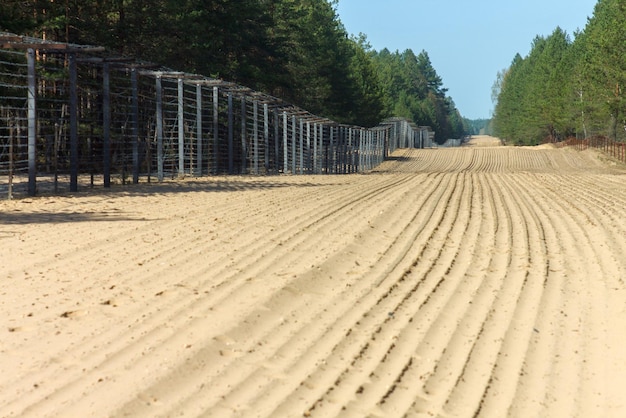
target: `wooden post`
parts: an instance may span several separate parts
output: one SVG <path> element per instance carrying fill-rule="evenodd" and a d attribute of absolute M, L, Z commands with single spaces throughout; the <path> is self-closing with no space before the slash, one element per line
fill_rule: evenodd
<path fill-rule="evenodd" d="M 111 126 L 110 89 L 110 65 L 106 61 L 103 66 L 103 179 L 105 188 L 110 188 L 111 166 L 110 130 Z M 56 157 L 56 149 L 55 151 L 55 159 Z"/>
<path fill-rule="evenodd" d="M 28 108 L 28 161 L 29 173 L 28 194 L 33 197 L 36 193 L 36 146 L 37 124 L 36 88 L 35 50 L 28 48 L 27 55 L 28 77 L 28 90 L 27 94 Z"/>
<path fill-rule="evenodd" d="M 78 104 L 77 71 L 76 56 L 72 52 L 69 56 L 69 71 L 70 93 L 70 106 L 69 110 L 70 120 L 70 191 L 74 192 L 78 191 L 78 167 L 79 163 L 78 158 Z"/>
<path fill-rule="evenodd" d="M 157 178 L 159 182 L 162 182 L 164 178 L 164 159 L 163 148 L 164 128 L 163 124 L 162 87 L 162 80 L 160 74 L 156 78 L 156 124 L 157 146 Z"/>

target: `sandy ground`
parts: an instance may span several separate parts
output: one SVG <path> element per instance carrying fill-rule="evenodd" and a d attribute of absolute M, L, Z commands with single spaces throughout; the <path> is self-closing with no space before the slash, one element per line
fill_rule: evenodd
<path fill-rule="evenodd" d="M 483 147 L 502 146 L 502 141 L 498 138 L 493 137 L 485 135 L 476 135 L 471 137 L 469 142 L 465 146 L 478 146 Z"/>
<path fill-rule="evenodd" d="M 496 147 L 492 138 L 474 139 L 482 144 L 455 149 L 401 150 L 372 174 L 343 176 L 226 177 L 179 181 L 0 203 L 0 416 L 54 417 L 193 416 L 228 417 L 430 417 L 626 417 L 626 216 L 626 169 L 609 165 L 591 151 Z"/>

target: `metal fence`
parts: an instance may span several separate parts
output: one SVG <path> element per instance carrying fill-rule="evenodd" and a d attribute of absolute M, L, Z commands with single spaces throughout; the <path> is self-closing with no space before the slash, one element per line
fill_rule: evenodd
<path fill-rule="evenodd" d="M 626 143 L 614 140 L 605 136 L 594 136 L 584 139 L 571 138 L 564 141 L 555 143 L 558 148 L 569 147 L 579 150 L 585 150 L 589 148 L 594 148 L 601 151 L 610 156 L 626 164 Z"/>
<path fill-rule="evenodd" d="M 316 115 L 271 96 L 231 82 L 175 71 L 154 64 L 108 55 L 104 48 L 53 42 L 0 32 L 0 193 L 33 195 L 43 192 L 77 191 L 81 187 L 159 181 L 171 177 L 229 174 L 337 174 L 363 172 L 372 169 L 398 147 L 431 147 L 434 135 L 428 127 L 418 127 L 403 119 L 390 119 L 373 128 L 344 125 Z"/>

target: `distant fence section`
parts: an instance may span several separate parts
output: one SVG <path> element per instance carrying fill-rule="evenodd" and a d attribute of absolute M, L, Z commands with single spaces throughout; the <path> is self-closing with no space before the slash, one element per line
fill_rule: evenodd
<path fill-rule="evenodd" d="M 462 146 L 464 142 L 467 142 L 467 138 L 461 138 L 459 139 L 447 139 L 445 143 L 438 145 L 438 147 L 447 148 L 458 147 Z"/>
<path fill-rule="evenodd" d="M 564 141 L 555 143 L 556 146 L 560 148 L 565 147 L 572 147 L 578 150 L 585 150 L 589 148 L 593 148 L 599 150 L 623 163 L 626 163 L 626 143 L 617 141 L 604 136 L 595 136 L 584 139 L 571 138 Z"/>
<path fill-rule="evenodd" d="M 395 149 L 406 147 L 424 148 L 433 146 L 434 133 L 427 127 L 419 127 L 404 119 L 389 119 L 372 128 L 344 125 L 313 114 L 269 95 L 226 81 L 170 70 L 154 64 L 108 55 L 104 48 L 53 42 L 0 32 L 0 194 L 5 191 L 33 195 L 43 191 L 77 191 L 79 187 L 157 181 L 170 177 L 234 174 L 338 174 L 364 172 L 378 165 Z"/>

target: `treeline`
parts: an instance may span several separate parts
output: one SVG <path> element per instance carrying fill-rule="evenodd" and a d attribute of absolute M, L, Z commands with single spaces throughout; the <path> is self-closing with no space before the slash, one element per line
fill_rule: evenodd
<path fill-rule="evenodd" d="M 526 58 L 516 54 L 510 67 L 498 74 L 493 93 L 497 100 L 493 120 L 495 134 L 517 144 L 536 144 L 542 142 L 552 142 L 575 136 L 581 138 L 597 135 L 603 135 L 618 140 L 626 140 L 626 101 L 624 95 L 626 84 L 626 0 L 599 0 L 584 30 L 574 34 L 574 40 L 558 26 L 548 37 L 537 36 L 533 41 L 531 50 Z"/>
<path fill-rule="evenodd" d="M 438 139 L 460 136 L 463 132 L 462 119 L 432 66 L 425 51 L 416 56 L 410 50 L 403 53 L 377 52 L 371 50 L 364 36 L 350 38 L 336 12 L 337 1 L 319 0 L 149 0 L 3 0 L 0 4 L 0 29 L 58 41 L 105 46 L 114 53 L 141 58 L 176 69 L 233 81 L 270 94 L 336 121 L 370 127 L 389 116 L 406 116 L 419 125 L 430 125 L 436 130 Z"/>

